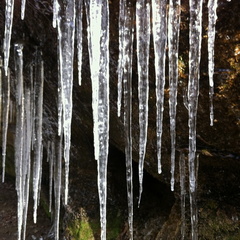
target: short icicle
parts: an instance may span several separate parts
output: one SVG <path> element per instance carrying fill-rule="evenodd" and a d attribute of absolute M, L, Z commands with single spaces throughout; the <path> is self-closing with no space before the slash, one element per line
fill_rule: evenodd
<path fill-rule="evenodd" d="M 10 52 L 10 48 L 12 29 L 13 18 L 14 4 L 14 0 L 6 0 L 5 15 L 5 30 L 3 43 L 4 59 L 4 67 L 5 75 L 7 75 L 8 71 L 9 58 Z"/>
<path fill-rule="evenodd" d="M 139 200 L 138 205 L 140 205 L 141 200 L 141 196 L 143 189 L 142 185 L 143 183 L 143 174 L 144 162 L 146 150 L 147 139 L 148 119 L 148 110 L 149 88 L 149 81 L 148 77 L 149 67 L 149 58 L 150 36 L 150 5 L 148 0 L 137 0 L 136 5 L 136 38 L 137 44 L 138 78 L 138 88 L 139 110 L 139 127 L 140 131 L 139 138 Z"/>
<path fill-rule="evenodd" d="M 156 124 L 157 146 L 158 172 L 160 174 L 162 171 L 161 161 L 162 129 L 163 116 L 164 106 L 164 99 L 165 77 L 165 63 L 166 55 L 167 33 L 167 1 L 165 0 L 159 1 L 161 0 L 152 0 L 152 15 L 153 20 L 152 27 L 154 47 L 155 63 L 155 68 L 156 90 Z"/>
<path fill-rule="evenodd" d="M 2 98 L 3 96 L 2 103 L 2 112 L 3 110 L 2 119 L 2 182 L 4 182 L 5 178 L 5 171 L 6 155 L 7 137 L 8 128 L 9 116 L 10 97 L 10 73 L 8 73 L 8 76 L 3 77 L 4 81 L 2 83 L 2 89 L 1 87 L 2 93 Z"/>
<path fill-rule="evenodd" d="M 196 206 L 196 163 L 195 165 L 196 157 L 196 133 L 197 113 L 198 103 L 199 89 L 200 67 L 201 52 L 202 30 L 202 8 L 203 0 L 190 0 L 190 11 L 189 34 L 189 69 L 188 92 L 188 110 L 189 118 L 188 122 L 189 128 L 189 154 L 188 158 L 189 176 L 190 205 L 191 209 L 191 224 L 192 228 L 191 235 L 193 240 L 198 239 L 198 233 L 197 229 L 198 223 L 198 215 Z"/>
<path fill-rule="evenodd" d="M 22 0 L 21 3 L 21 19 L 24 20 L 25 14 L 25 10 L 26 0 Z"/>
<path fill-rule="evenodd" d="M 181 4 L 181 0 L 170 0 L 169 7 L 168 31 L 168 45 L 169 51 L 168 49 L 169 63 L 169 89 L 170 87 L 169 96 L 169 108 L 170 124 L 171 146 L 171 190 L 174 191 L 174 184 L 175 180 L 174 179 L 175 169 L 176 135 L 176 112 L 177 100 L 178 78 L 178 60 L 179 38 L 180 26 Z"/>
<path fill-rule="evenodd" d="M 75 0 L 70 1 L 64 1 L 59 4 L 59 8 L 57 14 L 58 45 L 59 70 L 60 74 L 59 75 L 60 87 L 61 101 L 60 105 L 62 108 L 62 121 L 64 138 L 64 153 L 65 167 L 65 171 L 64 204 L 68 204 L 68 193 L 69 171 L 70 152 L 71 140 L 71 133 L 72 111 L 72 99 L 73 77 L 73 69 L 74 49 L 75 27 Z"/>
<path fill-rule="evenodd" d="M 208 66 L 209 84 L 209 88 L 210 108 L 210 125 L 213 126 L 214 118 L 213 96 L 214 94 L 214 82 L 213 78 L 214 72 L 214 51 L 215 35 L 216 31 L 215 28 L 217 17 L 217 4 L 218 0 L 209 0 L 208 3 Z"/>

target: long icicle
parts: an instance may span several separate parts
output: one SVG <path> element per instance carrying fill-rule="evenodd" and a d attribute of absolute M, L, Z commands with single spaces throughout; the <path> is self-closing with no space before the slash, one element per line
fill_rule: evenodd
<path fill-rule="evenodd" d="M 180 152 L 179 161 L 179 170 L 180 180 L 181 198 L 181 239 L 184 240 L 185 238 L 186 225 L 185 210 L 186 204 L 185 206 L 186 200 L 185 202 L 186 197 L 185 180 L 186 176 L 185 163 L 185 155 L 183 151 Z"/>
<path fill-rule="evenodd" d="M 2 111 L 3 109 L 2 120 L 2 182 L 4 182 L 5 178 L 5 171 L 6 155 L 7 137 L 8 128 L 9 116 L 10 97 L 10 73 L 7 74 L 9 75 L 4 77 L 4 81 L 2 83 L 2 92 L 3 100 Z"/>
<path fill-rule="evenodd" d="M 214 92 L 214 82 L 213 78 L 214 72 L 214 50 L 215 36 L 215 32 L 216 32 L 215 28 L 217 17 L 217 4 L 218 0 L 209 0 L 208 3 L 208 66 L 209 84 L 209 88 L 210 108 L 210 125 L 213 126 L 214 118 L 213 98 Z"/>
<path fill-rule="evenodd" d="M 76 32 L 77 46 L 77 50 L 78 68 L 78 77 L 79 85 L 81 85 L 81 78 L 82 60 L 82 14 L 83 10 L 82 9 L 83 5 L 83 1 L 77 1 L 76 4 Z"/>
<path fill-rule="evenodd" d="M 8 71 L 9 58 L 10 50 L 10 46 L 12 30 L 13 17 L 14 5 L 14 0 L 6 0 L 5 15 L 5 29 L 3 45 L 4 57 L 4 67 L 5 75 L 7 75 Z"/>
<path fill-rule="evenodd" d="M 107 194 L 107 169 L 109 145 L 109 6 L 107 1 L 102 1 L 102 8 L 100 14 L 102 18 L 101 20 L 101 24 L 100 55 L 99 69 L 98 90 L 98 127 L 99 150 L 98 169 L 98 188 L 100 207 L 101 238 L 102 240 L 106 240 L 106 216 Z"/>
<path fill-rule="evenodd" d="M 190 11 L 189 34 L 189 47 L 190 45 L 189 54 L 189 70 L 188 93 L 188 109 L 189 119 L 188 123 L 189 127 L 189 154 L 188 159 L 189 163 L 189 182 L 190 198 L 191 216 L 191 220 L 192 232 L 191 230 L 192 239 L 195 240 L 198 238 L 197 227 L 198 221 L 198 217 L 196 205 L 196 166 L 195 162 L 196 156 L 196 133 L 197 113 L 198 103 L 199 89 L 200 67 L 201 52 L 202 30 L 202 8 L 203 0 L 190 0 Z"/>
<path fill-rule="evenodd" d="M 15 149 L 15 162 L 16 188 L 18 199 L 18 240 L 22 239 L 21 238 L 22 229 L 23 221 L 23 203 L 24 205 L 23 197 L 24 193 L 23 188 L 23 167 L 24 169 L 23 162 L 23 144 L 25 140 L 24 137 L 24 128 L 23 130 L 24 122 L 24 99 L 23 92 L 20 96 L 18 91 L 16 91 L 17 101 L 18 103 L 16 107 L 17 108 L 16 119 L 16 126 Z M 23 45 L 21 44 L 16 44 L 14 45 L 16 72 L 16 76 L 18 84 L 17 83 L 17 88 L 19 88 L 23 89 L 23 80 L 22 82 L 23 76 Z"/>
<path fill-rule="evenodd" d="M 65 170 L 65 185 L 64 200 L 64 204 L 67 204 L 68 200 L 68 193 L 69 171 L 70 152 L 71 140 L 71 133 L 72 111 L 72 99 L 73 77 L 73 68 L 74 48 L 75 26 L 75 0 L 71 1 L 62 2 L 62 4 L 59 4 L 59 10 L 57 18 L 58 39 L 59 49 L 58 48 L 59 54 L 59 60 L 60 80 L 59 78 L 61 88 L 60 89 L 61 93 L 62 111 L 63 117 L 62 119 L 64 139 L 64 148 Z"/>
<path fill-rule="evenodd" d="M 143 189 L 142 185 L 143 181 L 143 174 L 144 162 L 146 150 L 147 139 L 148 119 L 148 110 L 149 88 L 149 81 L 148 77 L 149 67 L 149 57 L 150 35 L 150 3 L 146 0 L 137 0 L 136 5 L 136 29 L 137 47 L 138 69 L 138 88 L 139 110 L 139 127 L 140 131 L 139 138 L 139 200 L 138 205 L 140 205 L 142 191 Z"/>
<path fill-rule="evenodd" d="M 120 0 L 119 3 L 119 23 L 118 21 L 119 27 L 119 49 L 118 68 L 117 70 L 118 74 L 118 95 L 117 104 L 118 116 L 119 118 L 121 114 L 121 110 L 122 92 L 122 85 L 123 77 L 124 59 L 124 45 L 123 47 L 124 41 L 125 22 L 126 20 L 126 0 Z"/>
<path fill-rule="evenodd" d="M 165 0 L 159 1 L 161 0 L 152 0 L 152 14 L 153 22 L 152 27 L 154 47 L 155 63 L 155 68 L 156 90 L 156 124 L 157 146 L 158 172 L 160 174 L 162 171 L 161 161 L 162 131 L 163 114 L 164 108 L 164 99 L 165 77 L 165 63 L 166 55 L 167 33 L 167 1 Z"/>
<path fill-rule="evenodd" d="M 44 71 L 43 66 L 42 53 L 38 51 L 36 57 L 35 81 L 34 85 L 35 107 L 35 114 L 34 118 L 35 122 L 34 125 L 35 137 L 36 137 L 34 145 L 34 152 L 33 175 L 33 193 L 34 205 L 33 218 L 35 224 L 37 221 L 37 211 L 40 199 L 41 182 L 42 174 L 42 128 L 43 106 L 43 98 L 44 76 Z"/>
<path fill-rule="evenodd" d="M 179 40 L 180 24 L 181 4 L 181 0 L 170 0 L 169 7 L 168 33 L 168 42 L 169 54 L 168 52 L 169 60 L 169 89 L 170 87 L 169 96 L 169 108 L 170 124 L 171 146 L 171 190 L 174 191 L 174 181 L 175 165 L 176 131 L 176 113 L 177 99 L 178 77 L 178 58 Z"/>
<path fill-rule="evenodd" d="M 56 157 L 53 159 L 54 163 L 53 170 L 54 168 L 54 200 L 55 205 L 54 218 L 54 238 L 55 240 L 59 240 L 59 225 L 60 215 L 61 199 L 62 179 L 62 149 L 63 135 L 63 131 L 61 131 L 61 135 L 57 137 L 57 149 L 58 149 L 57 153 L 57 157 Z"/>
<path fill-rule="evenodd" d="M 133 15 L 133 11 L 131 6 L 127 6 L 126 1 L 124 1 L 124 23 L 123 27 L 124 29 L 124 33 L 122 41 L 123 53 L 123 62 L 122 75 L 123 79 L 124 99 L 124 122 L 125 144 L 126 171 L 127 192 L 128 204 L 128 219 L 130 239 L 133 240 L 133 181 L 132 158 L 132 68 L 133 46 L 133 36 L 134 30 L 133 21 L 134 23 Z"/>
<path fill-rule="evenodd" d="M 31 100 L 31 93 L 30 91 L 27 87 L 24 94 L 25 98 L 24 97 L 25 102 L 24 104 L 25 108 L 24 131 L 25 136 L 24 137 L 25 141 L 24 142 L 24 150 L 23 161 L 24 169 L 23 174 L 24 172 L 23 178 L 24 176 L 23 183 L 23 194 L 24 198 L 23 211 L 23 239 L 25 239 L 26 235 L 27 216 L 28 212 L 29 192 L 30 183 L 31 165 L 31 151 L 32 131 L 32 120 L 33 118 L 31 114 L 32 103 Z"/>

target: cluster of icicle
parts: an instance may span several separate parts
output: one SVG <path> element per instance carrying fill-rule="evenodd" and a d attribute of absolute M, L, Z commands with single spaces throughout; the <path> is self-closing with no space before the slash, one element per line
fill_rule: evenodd
<path fill-rule="evenodd" d="M 107 164 L 108 160 L 109 118 L 109 2 L 104 0 L 67 1 L 53 0 L 53 27 L 57 29 L 58 37 L 58 58 L 59 80 L 58 95 L 59 99 L 58 112 L 58 135 L 55 146 L 54 142 L 48 144 L 49 180 L 50 212 L 52 208 L 52 192 L 54 192 L 55 206 L 55 240 L 59 239 L 59 217 L 61 193 L 64 188 L 64 204 L 68 204 L 68 187 L 71 133 L 72 105 L 73 71 L 74 41 L 76 39 L 78 62 L 79 85 L 81 85 L 82 45 L 82 17 L 84 8 L 87 24 L 89 57 L 92 87 L 92 98 L 94 145 L 94 154 L 98 164 L 98 186 L 100 205 L 101 239 L 106 239 Z M 178 56 L 181 13 L 181 0 L 137 0 L 134 7 L 129 0 L 119 0 L 119 51 L 118 74 L 118 117 L 121 113 L 122 90 L 123 88 L 123 101 L 126 165 L 126 173 L 129 220 L 129 237 L 133 239 L 132 135 L 132 64 L 134 37 L 136 32 L 139 110 L 139 190 L 139 205 L 141 199 L 144 162 L 147 140 L 149 84 L 148 80 L 150 35 L 152 30 L 155 60 L 156 92 L 156 122 L 158 173 L 162 172 L 161 159 L 161 149 L 162 127 L 164 99 L 166 50 L 168 45 L 169 105 L 171 144 L 171 190 L 174 190 L 176 130 L 176 115 L 178 80 Z M 44 68 L 41 52 L 37 51 L 36 57 L 29 69 L 30 84 L 26 84 L 23 75 L 23 45 L 19 43 L 14 43 L 15 63 L 15 75 L 8 69 L 13 18 L 14 0 L 6 0 L 5 19 L 5 34 L 3 44 L 4 64 L 1 63 L 0 93 L 1 97 L 2 141 L 2 164 L 3 168 L 2 181 L 4 181 L 5 171 L 7 133 L 9 116 L 11 121 L 14 110 L 16 118 L 15 151 L 16 187 L 18 198 L 18 239 L 25 239 L 29 193 L 30 177 L 32 175 L 34 207 L 34 222 L 37 222 L 37 208 L 39 203 L 41 187 L 42 161 L 42 127 Z M 199 70 L 201 54 L 202 24 L 202 10 L 203 0 L 189 0 L 190 15 L 189 30 L 189 72 L 188 97 L 185 103 L 189 114 L 189 151 L 188 158 L 192 235 L 192 239 L 197 239 L 197 205 L 196 201 L 198 158 L 196 154 L 196 122 L 199 88 Z M 214 47 L 217 0 L 208 0 L 209 18 L 208 35 L 210 99 L 210 112 L 211 126 L 213 123 L 213 106 L 212 101 L 213 95 Z M 182 240 L 185 235 L 185 157 L 182 152 L 179 160 L 182 207 Z M 16 99 L 15 103 L 10 102 L 10 77 L 15 76 L 14 88 Z M 64 186 L 61 186 L 62 179 L 62 156 L 65 162 L 65 177 Z M 21 17 L 24 21 L 26 1 L 22 0 Z M 33 161 L 30 152 L 34 152 Z M 136 19 L 136 28 L 134 24 Z"/>

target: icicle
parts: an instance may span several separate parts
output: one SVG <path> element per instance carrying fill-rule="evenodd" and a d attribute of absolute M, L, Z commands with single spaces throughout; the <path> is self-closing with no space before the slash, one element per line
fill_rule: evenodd
<path fill-rule="evenodd" d="M 53 0 L 53 20 L 52 24 L 53 28 L 56 28 L 57 20 L 57 19 L 59 8 L 58 0 Z"/>
<path fill-rule="evenodd" d="M 99 14 L 101 17 L 101 27 L 100 50 L 99 74 L 98 85 L 98 107 L 97 105 L 98 113 L 98 135 L 99 145 L 98 174 L 98 188 L 100 207 L 101 236 L 102 240 L 106 240 L 106 216 L 107 194 L 107 171 L 109 139 L 109 6 L 107 1 L 103 1 L 101 5 L 102 8 Z"/>
<path fill-rule="evenodd" d="M 67 204 L 68 200 L 68 193 L 69 163 L 70 157 L 71 135 L 72 107 L 72 99 L 73 77 L 73 67 L 74 47 L 75 25 L 75 0 L 62 3 L 59 10 L 57 18 L 58 33 L 59 47 L 59 65 L 60 75 L 61 95 L 63 120 L 62 121 L 63 126 L 64 142 L 64 148 L 65 170 L 65 192 L 64 203 Z"/>
<path fill-rule="evenodd" d="M 185 167 L 185 156 L 184 152 L 180 152 L 179 163 L 179 171 L 180 179 L 181 197 L 181 239 L 184 240 L 185 238 L 186 218 L 185 220 L 185 200 L 186 196 L 185 181 L 186 174 Z"/>
<path fill-rule="evenodd" d="M 25 10 L 26 0 L 22 0 L 21 3 L 21 19 L 24 20 L 25 14 Z"/>
<path fill-rule="evenodd" d="M 179 39 L 180 23 L 181 5 L 181 1 L 179 0 L 174 1 L 170 0 L 169 7 L 168 33 L 169 63 L 169 89 L 170 87 L 169 96 L 169 108 L 170 124 L 171 146 L 171 190 L 174 191 L 174 183 L 175 162 L 176 130 L 176 113 L 177 99 L 178 77 L 178 57 Z"/>
<path fill-rule="evenodd" d="M 49 163 L 50 162 L 51 150 L 51 142 L 52 141 L 48 140 L 47 145 L 47 162 Z"/>
<path fill-rule="evenodd" d="M 123 64 L 119 70 L 118 74 L 123 77 L 124 99 L 124 121 L 125 143 L 126 169 L 127 194 L 128 198 L 128 218 L 130 239 L 133 239 L 133 183 L 132 160 L 132 68 L 133 46 L 133 36 L 134 30 L 133 23 L 134 21 L 133 16 L 132 7 L 127 6 L 126 1 L 119 3 L 125 5 L 119 8 L 124 8 L 123 11 L 124 16 L 122 16 L 123 20 L 123 31 L 122 42 L 121 44 L 123 49 L 122 56 L 118 57 L 122 58 Z M 121 61 L 119 58 L 119 62 Z M 119 72 L 122 71 L 122 73 Z"/>
<path fill-rule="evenodd" d="M 34 91 L 35 97 L 35 129 L 34 127 L 36 139 L 34 149 L 34 154 L 33 175 L 33 192 L 34 206 L 34 210 L 33 215 L 34 223 L 36 223 L 37 219 L 37 210 L 39 202 L 40 193 L 41 187 L 42 165 L 42 126 L 43 104 L 43 97 L 44 75 L 44 70 L 43 61 L 41 55 L 38 51 L 37 55 L 36 64 L 36 75 Z"/>
<path fill-rule="evenodd" d="M 77 45 L 78 67 L 78 75 L 79 85 L 81 85 L 81 78 L 82 60 L 82 1 L 77 1 L 76 4 L 76 12 L 77 10 L 76 17 L 76 31 L 77 41 Z"/>
<path fill-rule="evenodd" d="M 156 124 L 157 146 L 158 172 L 160 174 L 162 171 L 161 162 L 161 158 L 162 126 L 163 119 L 164 103 L 164 98 L 165 76 L 165 62 L 166 54 L 167 32 L 167 1 L 165 0 L 162 1 L 158 0 L 152 0 L 152 13 L 153 23 L 152 28 L 154 45 L 155 63 L 156 88 Z"/>
<path fill-rule="evenodd" d="M 53 182 L 53 176 L 54 170 L 53 168 L 55 160 L 56 162 L 55 155 L 55 145 L 54 140 L 51 144 L 50 149 L 51 155 L 50 153 L 49 164 L 49 212 L 53 211 L 52 210 L 52 194 L 53 190 L 52 186 Z"/>
<path fill-rule="evenodd" d="M 15 69 L 17 69 L 17 93 L 16 91 L 17 99 L 17 104 L 20 105 L 22 104 L 23 85 L 23 44 L 15 44 L 15 60 L 16 64 Z"/>
<path fill-rule="evenodd" d="M 12 30 L 13 17 L 14 5 L 14 0 L 6 0 L 5 15 L 5 29 L 3 45 L 4 59 L 4 67 L 5 75 L 7 75 L 8 71 L 9 58 L 10 50 L 10 46 Z"/>
<path fill-rule="evenodd" d="M 202 0 L 190 0 L 190 7 L 189 40 L 189 44 L 190 48 L 189 53 L 189 71 L 188 94 L 188 109 L 189 119 L 188 123 L 189 127 L 189 177 L 190 199 L 190 205 L 192 206 L 195 204 L 193 196 L 196 194 L 196 168 L 195 164 L 196 152 L 196 131 L 197 113 L 198 101 L 199 89 L 200 65 L 201 51 L 202 29 Z M 191 215 L 192 235 L 192 239 L 194 240 L 198 238 L 197 233 L 197 213 L 196 208 L 191 208 Z"/>
<path fill-rule="evenodd" d="M 102 4 L 102 0 L 91 0 L 90 3 L 87 1 L 85 1 L 86 15 L 87 19 L 88 39 L 89 58 L 90 62 L 91 81 L 92 85 L 92 100 L 93 118 L 93 122 L 94 144 L 94 151 L 95 159 L 98 160 L 99 156 L 99 146 L 98 141 L 99 143 L 98 126 L 98 98 L 99 94 L 98 91 L 98 87 L 100 67 L 100 49 L 101 27 L 101 14 Z"/>
<path fill-rule="evenodd" d="M 126 8 L 126 0 L 120 0 L 119 3 L 119 50 L 118 69 L 117 68 L 118 76 L 118 97 L 117 102 L 118 116 L 119 118 L 121 114 L 121 110 L 122 92 L 123 71 L 124 63 L 124 45 L 123 47 L 124 42 L 125 24 L 126 18 L 125 14 Z"/>
<path fill-rule="evenodd" d="M 23 183 L 23 203 L 24 201 L 23 210 L 23 239 L 25 239 L 26 233 L 27 215 L 28 211 L 29 193 L 31 166 L 31 154 L 32 128 L 32 119 L 31 110 L 32 106 L 31 101 L 31 97 L 30 95 L 31 93 L 29 89 L 26 89 L 25 92 L 25 115 L 24 134 L 25 134 L 24 139 L 24 143 L 23 167 L 24 165 L 23 172 L 23 178 L 24 176 Z"/>
<path fill-rule="evenodd" d="M 62 133 L 58 140 L 58 149 L 57 158 L 55 159 L 54 166 L 54 195 L 55 203 L 54 222 L 54 226 L 55 240 L 59 240 L 59 223 L 60 217 L 61 191 L 62 185 L 61 187 L 62 177 L 61 179 L 62 173 L 62 141 L 63 135 Z"/>
<path fill-rule="evenodd" d="M 139 203 L 140 205 L 142 191 L 143 173 L 144 161 L 146 150 L 147 137 L 148 119 L 148 109 L 149 87 L 148 75 L 149 67 L 149 56 L 150 34 L 150 6 L 148 0 L 137 0 L 136 5 L 136 27 L 137 47 L 138 69 L 138 87 L 139 109 L 139 126 L 140 130 L 139 141 L 139 186 L 140 184 L 139 191 Z"/>
<path fill-rule="evenodd" d="M 214 116 L 213 104 L 214 86 L 213 76 L 214 72 L 214 52 L 215 32 L 215 28 L 217 17 L 217 0 L 209 0 L 208 3 L 208 70 L 209 80 L 209 84 L 210 90 L 209 88 L 210 106 L 210 125 L 213 126 Z"/>
<path fill-rule="evenodd" d="M 0 123 L 2 122 L 2 88 L 3 76 L 2 72 L 3 74 L 3 64 L 1 56 L 0 57 Z M 1 131 L 2 125 L 2 124 L 0 124 L 0 129 Z"/>
<path fill-rule="evenodd" d="M 21 235 L 23 222 L 23 212 L 24 204 L 23 193 L 24 195 L 23 182 L 24 177 L 23 174 L 23 155 L 24 133 L 24 100 L 23 91 L 22 94 L 17 94 L 17 103 L 18 101 L 17 108 L 16 125 L 15 148 L 15 165 L 16 185 L 16 189 L 18 197 L 18 239 L 20 240 L 21 239 Z M 22 53 L 23 48 L 22 44 L 16 44 L 14 45 L 15 55 L 16 74 L 17 82 L 18 82 L 17 87 L 22 89 L 23 69 L 23 51 Z M 18 89 L 17 88 L 17 93 L 19 93 Z"/>
<path fill-rule="evenodd" d="M 7 136 L 8 126 L 9 118 L 9 114 L 10 96 L 10 73 L 7 74 L 9 75 L 5 77 L 4 81 L 1 86 L 3 90 L 3 110 L 2 129 L 2 182 L 4 182 L 5 178 L 5 170 L 6 154 Z"/>

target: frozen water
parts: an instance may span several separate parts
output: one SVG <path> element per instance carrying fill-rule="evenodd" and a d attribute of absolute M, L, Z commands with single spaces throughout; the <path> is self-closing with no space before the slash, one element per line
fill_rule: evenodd
<path fill-rule="evenodd" d="M 197 212 L 195 207 L 196 183 L 196 166 L 195 162 L 196 156 L 196 135 L 197 113 L 198 102 L 199 88 L 200 66 L 201 52 L 202 30 L 202 8 L 203 0 L 190 0 L 190 12 L 189 35 L 189 69 L 188 92 L 188 110 L 189 118 L 188 122 L 189 128 L 189 154 L 188 158 L 189 176 L 190 199 L 191 211 L 192 239 L 194 240 L 198 238 L 197 229 Z"/>
<path fill-rule="evenodd" d="M 78 73 L 79 85 L 81 85 L 81 78 L 82 60 L 82 12 L 83 12 L 82 8 L 83 2 L 81 1 L 77 1 L 76 4 L 76 31 L 77 47 L 78 65 Z"/>
<path fill-rule="evenodd" d="M 118 80 L 122 83 L 123 80 L 124 98 L 124 123 L 125 145 L 126 171 L 127 192 L 128 202 L 128 219 L 129 227 L 130 239 L 133 239 L 133 183 L 132 160 L 132 74 L 133 40 L 133 35 L 134 31 L 133 24 L 133 13 L 132 7 L 128 6 L 125 0 L 120 2 L 120 14 L 123 14 L 120 17 L 120 21 L 122 21 L 121 32 L 121 38 L 119 39 L 122 49 L 120 49 L 118 74 L 119 78 Z"/>
<path fill-rule="evenodd" d="M 14 0 L 6 0 L 5 15 L 5 29 L 3 45 L 4 57 L 4 67 L 5 75 L 7 75 L 8 71 L 9 58 L 10 50 L 10 46 L 12 30 L 13 17 L 14 5 Z"/>
<path fill-rule="evenodd" d="M 68 200 L 68 193 L 69 165 L 70 157 L 71 135 L 72 107 L 72 99 L 73 77 L 73 67 L 74 49 L 75 27 L 75 0 L 69 1 L 64 4 L 62 3 L 59 7 L 57 18 L 58 41 L 59 47 L 58 46 L 59 57 L 60 89 L 61 98 L 60 109 L 60 113 L 62 107 L 62 120 L 64 139 L 64 148 L 65 170 L 65 186 L 64 203 L 67 204 Z"/>
<path fill-rule="evenodd" d="M 185 165 L 185 156 L 184 152 L 180 152 L 179 163 L 179 171 L 180 179 L 181 197 L 181 239 L 184 240 L 185 236 L 186 223 L 185 210 L 185 200 L 186 196 L 185 181 L 186 176 Z"/>
<path fill-rule="evenodd" d="M 213 102 L 214 88 L 214 83 L 213 79 L 214 71 L 214 52 L 215 32 L 216 34 L 215 28 L 217 17 L 217 0 L 209 0 L 208 3 L 208 69 L 209 81 L 209 85 L 210 109 L 210 125 L 213 126 L 214 116 Z"/>
<path fill-rule="evenodd" d="M 179 38 L 180 24 L 181 4 L 181 0 L 170 0 L 169 4 L 168 29 L 168 44 L 169 52 L 168 50 L 169 62 L 169 89 L 170 87 L 169 96 L 169 108 L 170 124 L 171 146 L 171 190 L 174 191 L 174 181 L 175 165 L 176 131 L 176 112 L 177 100 L 178 78 L 178 60 Z"/>
<path fill-rule="evenodd" d="M 1 87 L 3 100 L 2 101 L 2 109 L 3 113 L 2 120 L 2 182 L 4 182 L 5 176 L 5 170 L 6 154 L 7 136 L 8 129 L 9 115 L 10 97 L 10 72 L 7 77 L 6 75 L 3 79 L 4 80 L 1 85 L 2 85 Z"/>
<path fill-rule="evenodd" d="M 22 0 L 21 3 L 21 19 L 24 20 L 25 14 L 25 10 L 26 0 Z"/>
<path fill-rule="evenodd" d="M 43 101 L 43 97 L 44 75 L 44 68 L 43 63 L 42 56 L 41 52 L 37 52 L 36 61 L 35 59 L 36 70 L 35 68 L 36 73 L 34 85 L 34 95 L 35 99 L 34 103 L 35 105 L 34 110 L 35 108 L 34 125 L 35 137 L 34 150 L 33 173 L 33 192 L 34 206 L 34 210 L 33 215 L 34 223 L 36 223 L 37 219 L 37 210 L 39 202 L 40 196 L 41 185 L 42 167 L 42 129 Z"/>
<path fill-rule="evenodd" d="M 149 57 L 150 35 L 150 6 L 148 1 L 144 0 L 137 0 L 136 5 L 136 38 L 137 44 L 138 78 L 138 88 L 139 110 L 139 127 L 140 131 L 139 138 L 139 203 L 140 205 L 142 191 L 143 175 L 144 162 L 146 150 L 147 137 L 148 119 L 148 109 L 149 87 L 149 81 L 148 77 L 149 67 Z"/>
<path fill-rule="evenodd" d="M 162 1 L 158 0 L 152 0 L 152 16 L 153 20 L 152 27 L 154 47 L 155 63 L 156 90 L 156 124 L 157 146 L 158 172 L 159 174 L 162 172 L 161 159 L 161 153 L 162 131 L 163 114 L 164 106 L 164 98 L 165 76 L 165 63 L 166 55 L 167 33 L 167 1 L 165 0 Z"/>

